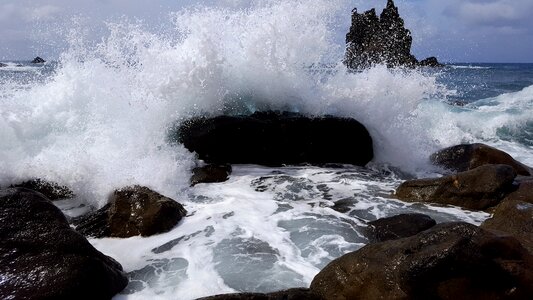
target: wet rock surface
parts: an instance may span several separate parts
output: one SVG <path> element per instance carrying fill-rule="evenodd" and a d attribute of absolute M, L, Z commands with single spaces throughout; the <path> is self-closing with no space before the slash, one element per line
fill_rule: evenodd
<path fill-rule="evenodd" d="M 65 217 L 60 210 L 41 194 L 24 188 L 8 188 L 0 191 L 0 254 L 0 272 L 2 280 L 0 280 L 0 299 L 76 299 L 82 296 L 88 299 L 109 299 L 124 288 L 127 284 L 127 279 L 120 264 L 96 250 L 82 235 L 71 229 Z"/>
<path fill-rule="evenodd" d="M 216 183 L 223 182 L 227 181 L 232 171 L 231 165 L 208 165 L 201 167 L 197 167 L 193 169 L 193 174 L 191 177 L 191 186 L 201 183 Z"/>
<path fill-rule="evenodd" d="M 422 179 L 406 181 L 400 185 L 396 191 L 396 197 L 403 201 L 412 202 L 427 202 L 452 205 L 474 210 L 483 210 L 496 205 L 508 194 L 517 188 L 513 184 L 516 174 L 513 168 L 507 165 L 484 165 L 475 169 L 454 175 L 431 179 Z"/>
<path fill-rule="evenodd" d="M 149 236 L 169 231 L 179 223 L 179 221 L 188 213 L 181 204 L 146 187 L 138 186 L 133 186 L 117 190 L 110 196 L 108 205 L 94 212 L 74 219 L 72 222 L 78 231 L 87 236 L 95 237 L 99 238 L 104 237 L 116 237 L 125 238 L 138 235 L 145 236 Z"/>
<path fill-rule="evenodd" d="M 496 230 L 508 233 L 516 237 L 529 252 L 533 254 L 533 204 L 516 200 L 506 200 L 497 206 L 497 207 L 492 218 L 485 221 L 481 226 L 482 228 Z"/>
<path fill-rule="evenodd" d="M 368 223 L 369 226 L 367 231 L 370 242 L 380 242 L 412 236 L 430 228 L 436 225 L 436 221 L 427 215 L 414 213 L 412 214 L 405 214 L 397 215 L 392 217 L 379 219 Z"/>
<path fill-rule="evenodd" d="M 27 181 L 17 184 L 12 185 L 11 187 L 17 187 L 30 189 L 38 192 L 44 195 L 53 201 L 65 199 L 75 197 L 74 192 L 67 187 L 60 185 L 56 183 L 47 181 L 42 179 L 32 179 Z"/>
<path fill-rule="evenodd" d="M 213 296 L 202 298 L 196 300 L 323 300 L 320 296 L 313 294 L 309 289 L 303 288 L 295 288 L 288 290 L 270 293 L 262 294 L 264 293 L 247 293 L 225 294 Z"/>
<path fill-rule="evenodd" d="M 520 183 L 517 190 L 508 195 L 505 200 L 513 200 L 526 202 L 531 203 L 533 203 L 533 179 L 529 180 L 520 182 Z"/>
<path fill-rule="evenodd" d="M 164 196 L 145 187 L 136 186 L 116 190 L 110 197 L 109 202 L 111 205 L 109 211 L 109 224 L 112 237 L 129 237 L 137 235 L 148 236 L 169 231 L 185 216 L 187 212 L 182 205 L 172 199 Z"/>
<path fill-rule="evenodd" d="M 311 283 L 311 291 L 326 299 L 530 299 L 533 295 L 533 258 L 514 237 L 498 235 L 467 223 L 446 223 L 437 225 L 430 229 L 411 237 L 367 245 L 359 250 L 343 256 L 333 261 L 320 272 Z"/>
<path fill-rule="evenodd" d="M 358 13 L 357 9 L 352 10 L 352 25 L 346 37 L 347 46 L 344 63 L 350 68 L 355 69 L 362 69 L 370 67 L 377 64 L 384 64 L 390 67 L 396 67 L 400 66 L 415 67 L 420 65 L 425 66 L 442 66 L 435 57 L 428 58 L 419 63 L 417 59 L 411 54 L 412 36 L 410 31 L 405 28 L 403 19 L 400 16 L 397 8 L 392 0 L 388 0 L 386 7 L 378 17 L 374 8 L 363 13 Z"/>
<path fill-rule="evenodd" d="M 0 67 L 6 67 L 9 65 L 2 63 L 0 63 Z"/>
<path fill-rule="evenodd" d="M 195 118 L 182 123 L 178 130 L 177 139 L 189 150 L 197 153 L 199 158 L 207 163 L 218 164 L 257 164 L 269 166 L 294 165 L 305 163 L 319 165 L 329 163 L 343 163 L 364 166 L 373 158 L 373 149 L 372 140 L 366 128 L 360 123 L 353 119 L 328 116 L 312 118 L 295 113 L 259 112 L 248 116 L 221 116 L 210 118 Z"/>
<path fill-rule="evenodd" d="M 443 149 L 431 155 L 430 159 L 434 164 L 453 171 L 461 172 L 471 170 L 483 165 L 492 164 L 504 164 L 513 167 L 518 175 L 528 176 L 532 175 L 531 170 L 529 167 L 515 160 L 515 159 L 505 152 L 487 145 L 479 143 L 467 144 L 458 145 Z"/>

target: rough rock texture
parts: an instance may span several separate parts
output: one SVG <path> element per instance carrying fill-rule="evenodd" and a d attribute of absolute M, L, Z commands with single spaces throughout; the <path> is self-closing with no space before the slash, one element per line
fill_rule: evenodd
<path fill-rule="evenodd" d="M 109 211 L 109 224 L 112 237 L 129 237 L 138 235 L 145 236 L 149 236 L 169 231 L 185 216 L 187 212 L 182 205 L 172 199 L 164 196 L 145 187 L 136 186 L 116 190 L 110 197 L 109 202 L 111 205 Z"/>
<path fill-rule="evenodd" d="M 201 167 L 197 167 L 193 169 L 193 174 L 191 178 L 191 187 L 199 183 L 211 183 L 224 182 L 228 180 L 228 178 L 232 171 L 232 167 L 229 165 L 208 165 Z"/>
<path fill-rule="evenodd" d="M 361 69 L 370 67 L 376 64 L 385 64 L 389 67 L 407 66 L 412 67 L 419 65 L 418 61 L 411 53 L 412 37 L 410 31 L 404 27 L 404 21 L 400 16 L 397 8 L 392 0 L 388 0 L 387 5 L 378 18 L 374 8 L 361 14 L 355 8 L 352 12 L 352 24 L 349 32 L 346 37 L 347 46 L 344 63 L 350 68 L 355 69 Z M 432 57 L 422 61 L 424 66 L 442 66 L 435 58 Z"/>
<path fill-rule="evenodd" d="M 368 223 L 369 226 L 367 230 L 369 240 L 372 242 L 379 242 L 401 238 L 412 236 L 430 228 L 436 225 L 436 221 L 427 215 L 414 213 L 412 214 L 405 214 L 397 215 L 392 217 L 379 219 Z"/>
<path fill-rule="evenodd" d="M 420 66 L 431 67 L 443 67 L 444 65 L 438 62 L 437 58 L 435 57 L 430 57 L 420 61 L 419 64 Z"/>
<path fill-rule="evenodd" d="M 329 300 L 340 299 L 533 299 L 533 257 L 520 244 L 515 238 L 508 236 L 500 236 L 467 223 L 447 223 L 438 225 L 415 236 L 368 245 L 355 252 L 350 253 L 333 261 L 320 272 L 311 283 L 311 291 Z"/>
<path fill-rule="evenodd" d="M 513 167 L 517 173 L 517 174 L 527 176 L 533 175 L 530 168 L 512 158 L 510 155 L 502 151 L 484 144 L 478 143 L 473 144 L 466 144 L 458 145 L 443 149 L 431 155 L 430 160 L 435 164 L 451 170 L 460 172 L 470 170 L 486 164 L 505 164 Z"/>
<path fill-rule="evenodd" d="M 400 185 L 396 191 L 396 197 L 403 201 L 414 202 L 427 202 L 452 205 L 474 210 L 483 210 L 496 205 L 508 194 L 516 188 L 513 184 L 516 174 L 513 168 L 507 165 L 485 165 L 472 170 L 445 177 L 430 179 L 423 179 L 406 181 Z"/>
<path fill-rule="evenodd" d="M 225 294 L 207 297 L 198 299 L 199 300 L 322 300 L 322 298 L 318 296 L 311 293 L 309 289 L 301 288 L 295 288 L 288 290 L 265 294 L 259 293 L 247 293 L 229 294 Z"/>
<path fill-rule="evenodd" d="M 68 187 L 59 185 L 59 184 L 53 182 L 49 182 L 42 179 L 33 179 L 21 183 L 12 185 L 11 187 L 18 187 L 30 189 L 38 192 L 44 195 L 53 201 L 65 199 L 75 197 L 74 192 L 69 189 Z"/>
<path fill-rule="evenodd" d="M 37 57 L 33 59 L 31 63 L 37 64 L 38 63 L 43 63 L 47 62 L 43 59 L 39 57 Z"/>
<path fill-rule="evenodd" d="M 10 188 L 0 191 L 0 299 L 78 299 L 82 296 L 87 299 L 109 299 L 124 288 L 127 284 L 127 279 L 122 271 L 122 267 L 114 260 L 97 251 L 83 236 L 71 229 L 65 217 L 60 210 L 41 194 L 22 188 Z"/>
<path fill-rule="evenodd" d="M 526 202 L 531 203 L 533 204 L 533 180 L 528 180 L 530 181 L 524 181 L 520 183 L 517 190 L 513 192 L 506 197 L 504 201 L 510 200 L 514 200 Z"/>
<path fill-rule="evenodd" d="M 508 233 L 516 237 L 529 252 L 533 254 L 533 204 L 515 200 L 505 200 L 500 204 L 498 205 L 494 213 L 493 217 L 485 221 L 481 226 L 482 228 L 496 230 Z"/>
<path fill-rule="evenodd" d="M 74 218 L 71 221 L 77 231 L 85 236 L 90 237 L 97 238 L 112 237 L 109 221 L 109 210 L 111 205 L 107 204 L 99 210 Z"/>
<path fill-rule="evenodd" d="M 209 163 L 220 164 L 257 164 L 271 166 L 280 166 L 286 164 L 300 164 L 305 163 L 319 165 L 329 163 L 343 163 L 364 166 L 373 158 L 373 150 L 372 139 L 364 126 L 354 119 L 331 117 L 310 118 L 296 113 L 262 112 L 247 116 L 222 116 L 211 118 L 197 118 L 184 122 L 178 130 L 178 139 L 189 150 L 198 154 L 199 158 Z"/>

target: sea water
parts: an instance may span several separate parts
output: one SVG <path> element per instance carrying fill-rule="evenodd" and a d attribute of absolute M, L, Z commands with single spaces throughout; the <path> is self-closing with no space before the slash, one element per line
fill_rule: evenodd
<path fill-rule="evenodd" d="M 365 228 L 368 221 L 401 213 L 418 212 L 428 214 L 440 222 L 460 220 L 479 225 L 488 214 L 468 211 L 458 208 L 405 203 L 391 197 L 395 188 L 405 179 L 440 175 L 441 170 L 429 165 L 428 154 L 444 147 L 467 142 L 481 142 L 498 147 L 526 164 L 533 165 L 533 64 L 452 64 L 442 69 L 390 70 L 382 66 L 359 72 L 349 72 L 341 63 L 344 47 L 337 38 L 339 15 L 349 19 L 348 1 L 290 1 L 264 1 L 243 10 L 199 6 L 172 13 L 164 32 L 150 30 L 140 22 L 109 22 L 107 35 L 97 44 L 84 39 L 84 30 L 75 26 L 66 37 L 71 44 L 58 61 L 35 65 L 25 61 L 3 62 L 9 65 L 0 70 L 0 187 L 36 177 L 70 186 L 78 196 L 74 199 L 55 203 L 72 217 L 103 206 L 114 189 L 134 184 L 147 186 L 182 203 L 189 215 L 170 232 L 146 238 L 110 239 L 90 239 L 96 248 L 119 261 L 129 275 L 130 283 L 117 299 L 188 299 L 228 292 L 266 292 L 295 287 L 307 287 L 318 271 L 332 260 L 366 245 Z M 248 113 L 267 109 L 295 111 L 311 116 L 330 115 L 356 118 L 368 128 L 374 140 L 375 158 L 366 168 L 350 166 L 339 168 L 297 167 L 269 168 L 252 165 L 237 165 L 226 183 L 189 185 L 190 171 L 198 162 L 194 154 L 168 139 L 176 125 L 190 117 Z"/>

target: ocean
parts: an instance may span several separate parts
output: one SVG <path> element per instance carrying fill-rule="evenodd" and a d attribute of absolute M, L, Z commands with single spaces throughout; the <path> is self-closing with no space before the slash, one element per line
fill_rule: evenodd
<path fill-rule="evenodd" d="M 407 212 L 423 212 L 441 222 L 458 220 L 479 224 L 488 217 L 488 213 L 467 211 L 460 208 L 400 202 L 391 197 L 395 189 L 405 179 L 438 176 L 443 172 L 429 163 L 429 155 L 438 149 L 462 143 L 482 142 L 506 151 L 525 164 L 533 165 L 533 64 L 452 63 L 440 69 L 392 70 L 382 66 L 359 72 L 348 71 L 341 62 L 343 46 L 335 42 L 331 17 L 337 10 L 325 1 L 318 1 L 312 8 L 293 1 L 241 11 L 218 9 L 184 10 L 175 14 L 175 35 L 153 33 L 139 25 L 123 22 L 109 25 L 109 35 L 96 44 L 86 43 L 77 35 L 57 61 L 35 65 L 27 61 L 1 61 L 9 65 L 0 69 L 0 187 L 36 177 L 70 186 L 77 195 L 75 199 L 55 202 L 67 215 L 74 216 L 105 205 L 108 196 L 114 189 L 134 184 L 147 186 L 182 203 L 189 215 L 170 232 L 150 237 L 89 239 L 96 248 L 120 262 L 130 278 L 130 285 L 115 299 L 189 299 L 234 291 L 266 292 L 295 287 L 307 287 L 315 275 L 330 261 L 365 245 L 368 241 L 364 233 L 367 221 Z M 375 159 L 366 167 L 323 168 L 308 166 L 265 167 L 253 165 L 237 165 L 226 183 L 189 185 L 190 169 L 198 163 L 195 156 L 170 138 L 176 125 L 190 117 L 249 113 L 266 109 L 299 112 L 311 116 L 330 115 L 355 118 L 367 127 L 374 139 Z"/>

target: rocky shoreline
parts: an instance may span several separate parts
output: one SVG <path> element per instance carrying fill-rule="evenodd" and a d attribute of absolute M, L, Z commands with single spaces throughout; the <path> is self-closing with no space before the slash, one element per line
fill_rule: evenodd
<path fill-rule="evenodd" d="M 406 214 L 369 222 L 366 234 L 370 242 L 367 246 L 334 260 L 316 275 L 308 289 L 299 288 L 267 294 L 236 294 L 212 296 L 204 299 L 444 299 L 460 296 L 475 299 L 525 299 L 533 296 L 533 179 L 531 169 L 500 150 L 482 144 L 456 145 L 431 155 L 431 161 L 449 174 L 439 178 L 408 180 L 398 187 L 394 196 L 403 201 L 457 206 L 472 210 L 484 210 L 494 212 L 480 227 L 462 222 L 437 224 L 432 218 L 419 214 Z M 128 283 L 122 268 L 117 262 L 94 249 L 82 235 L 95 238 L 109 237 L 124 238 L 134 236 L 149 236 L 165 232 L 177 226 L 188 212 L 177 202 L 145 187 L 133 186 L 116 190 L 110 195 L 107 205 L 100 209 L 69 221 L 51 202 L 75 196 L 69 188 L 35 178 L 0 191 L 0 228 L 2 252 L 8 254 L 1 257 L 2 274 L 9 274 L 9 280 L 0 283 L 0 297 L 65 299 L 87 293 L 97 293 L 89 288 L 95 284 L 106 286 L 95 298 L 108 298 L 122 290 Z M 222 182 L 231 175 L 231 164 L 199 166 L 192 171 L 191 184 Z M 237 136 L 242 127 L 238 121 L 248 124 L 249 118 L 231 119 L 232 126 L 225 128 L 225 136 Z M 217 125 L 202 129 L 203 143 L 210 145 L 221 136 L 210 134 L 221 129 Z M 284 132 L 297 132 L 289 127 L 301 128 L 300 122 L 306 118 L 298 116 L 295 122 L 286 123 L 276 132 L 282 140 Z M 188 131 L 180 130 L 181 139 L 188 139 L 183 134 L 199 135 L 191 126 L 188 122 Z M 217 157 L 216 151 L 227 152 L 221 147 L 209 149 L 212 156 Z M 326 152 L 320 162 L 327 161 L 335 153 Z M 286 119 L 285 114 L 266 114 L 273 118 Z M 56 274 L 68 273 L 63 281 L 56 281 Z M 363 147 L 373 147 L 370 138 Z M 258 139 L 253 147 L 262 148 Z M 68 258 L 69 263 L 56 263 Z M 264 123 L 270 126 L 273 121 Z"/>

